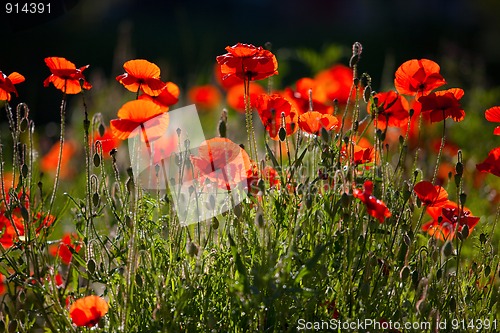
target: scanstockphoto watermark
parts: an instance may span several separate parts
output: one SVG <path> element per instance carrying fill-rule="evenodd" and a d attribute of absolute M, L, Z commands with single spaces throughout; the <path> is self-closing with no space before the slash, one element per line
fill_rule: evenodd
<path fill-rule="evenodd" d="M 387 321 L 383 321 L 371 319 L 361 319 L 348 321 L 344 321 L 336 319 L 332 319 L 327 321 L 307 321 L 304 319 L 298 319 L 296 327 L 298 331 L 311 332 L 339 331 L 344 332 L 364 332 L 368 331 L 377 332 L 381 332 L 394 330 L 401 331 L 412 331 L 419 332 L 431 330 L 431 322 L 409 322 Z"/>
<path fill-rule="evenodd" d="M 248 166 L 250 162 L 246 153 L 240 146 L 228 139 L 220 138 L 206 139 L 201 124 L 195 105 L 190 105 L 159 115 L 139 125 L 130 135 L 128 140 L 129 154 L 135 181 L 142 189 L 155 191 L 168 189 L 173 201 L 175 211 L 182 226 L 206 221 L 229 210 L 246 198 L 248 192 L 247 175 Z"/>

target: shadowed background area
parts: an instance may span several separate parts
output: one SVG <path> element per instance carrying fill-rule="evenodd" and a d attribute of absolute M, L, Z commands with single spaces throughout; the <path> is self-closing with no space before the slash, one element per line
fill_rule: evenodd
<path fill-rule="evenodd" d="M 32 107 L 34 120 L 40 123 L 57 116 L 60 94 L 54 89 L 43 89 L 42 81 L 50 74 L 43 61 L 46 56 L 63 56 L 80 66 L 91 64 L 87 75 L 99 73 L 100 77 L 109 79 L 121 73 L 123 62 L 132 58 L 144 58 L 157 63 L 162 69 L 162 79 L 176 82 L 182 89 L 192 84 L 208 80 L 216 56 L 225 52 L 223 47 L 240 42 L 262 45 L 271 41 L 273 51 L 299 47 L 320 50 L 326 45 L 337 44 L 345 48 L 343 59 L 347 65 L 350 45 L 355 41 L 362 42 L 364 49 L 360 70 L 371 74 L 375 88 L 390 83 L 395 68 L 405 60 L 426 57 L 439 61 L 445 57 L 454 60 L 456 78 L 474 72 L 485 73 L 486 80 L 480 81 L 486 85 L 498 85 L 500 72 L 500 21 L 494 17 L 500 10 L 500 3 L 493 0 L 438 0 L 376 1 L 356 0 L 344 1 L 256 0 L 217 0 L 211 1 L 195 0 L 179 1 L 129 0 L 46 0 L 52 7 L 52 15 L 28 14 L 7 14 L 2 6 L 3 49 L 0 55 L 0 69 L 7 74 L 17 71 L 26 76 L 26 82 L 18 86 L 20 96 Z M 282 84 L 291 84 L 300 76 L 312 74 L 298 63 L 293 69 L 283 73 Z"/>

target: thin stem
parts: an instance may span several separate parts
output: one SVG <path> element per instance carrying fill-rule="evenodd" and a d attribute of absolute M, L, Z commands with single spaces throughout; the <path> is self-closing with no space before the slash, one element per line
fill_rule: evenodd
<path fill-rule="evenodd" d="M 63 151 L 64 141 L 65 124 L 66 102 L 66 93 L 63 93 L 60 109 L 61 125 L 60 129 L 59 146 L 59 152 L 53 189 L 49 205 L 47 216 L 50 216 L 53 206 L 59 182 L 60 171 L 61 167 Z"/>
<path fill-rule="evenodd" d="M 436 180 L 438 171 L 439 169 L 439 165 L 443 149 L 444 149 L 445 143 L 446 124 L 446 120 L 447 119 L 443 119 L 443 133 L 442 135 L 441 142 L 437 158 L 434 172 L 432 180 L 432 183 L 435 185 Z M 443 111 L 443 118 L 444 118 L 444 109 Z"/>

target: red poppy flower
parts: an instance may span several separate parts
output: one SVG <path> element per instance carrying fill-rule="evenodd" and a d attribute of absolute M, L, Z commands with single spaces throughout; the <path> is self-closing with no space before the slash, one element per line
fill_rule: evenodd
<path fill-rule="evenodd" d="M 110 127 L 114 137 L 123 140 L 133 137 L 140 133 L 141 133 L 141 139 L 150 141 L 150 142 L 162 136 L 168 127 L 168 113 L 161 110 L 160 106 L 148 100 L 140 99 L 125 103 L 119 110 L 117 115 L 120 118 L 111 120 Z"/>
<path fill-rule="evenodd" d="M 245 109 L 244 90 L 243 84 L 239 84 L 241 85 L 236 85 L 230 88 L 227 93 L 226 100 L 227 104 L 232 108 L 237 111 L 241 113 L 245 113 Z M 255 107 L 258 96 L 265 93 L 264 88 L 260 85 L 256 83 L 250 82 L 249 88 L 250 106 L 251 108 Z"/>
<path fill-rule="evenodd" d="M 490 108 L 485 111 L 485 119 L 491 122 L 495 122 L 500 123 L 500 106 L 495 106 Z M 494 130 L 493 134 L 496 135 L 500 135 L 500 126 L 497 126 Z"/>
<path fill-rule="evenodd" d="M 343 158 L 349 160 L 356 165 L 360 165 L 375 162 L 375 156 L 374 149 L 367 141 L 362 139 L 359 144 L 353 143 L 347 148 L 345 144 L 343 145 L 340 153 Z"/>
<path fill-rule="evenodd" d="M 419 183 L 415 184 L 414 189 L 415 193 L 422 203 L 428 207 L 438 207 L 443 205 L 448 202 L 448 194 L 446 190 L 442 187 L 438 185 L 434 186 L 431 182 L 427 181 L 420 181 Z"/>
<path fill-rule="evenodd" d="M 77 152 L 77 144 L 72 141 L 68 140 L 64 142 L 62 153 L 61 167 L 59 176 L 63 179 L 69 179 L 75 175 L 75 169 L 71 167 L 72 162 Z M 43 157 L 40 162 L 40 170 L 46 173 L 55 173 L 58 163 L 60 147 L 60 143 L 59 141 L 52 145 L 52 146 L 48 152 Z"/>
<path fill-rule="evenodd" d="M 329 131 L 337 127 L 339 123 L 338 119 L 334 116 L 329 114 L 322 114 L 316 111 L 310 111 L 300 115 L 298 119 L 298 125 L 301 130 L 310 134 L 318 135 L 321 129 L 324 128 Z"/>
<path fill-rule="evenodd" d="M 256 108 L 259 114 L 260 118 L 271 138 L 278 141 L 278 135 L 280 128 L 284 125 L 286 132 L 286 137 L 296 132 L 298 128 L 297 124 L 298 120 L 298 112 L 294 106 L 284 97 L 278 94 L 268 95 L 264 94 L 259 96 L 256 102 Z M 285 124 L 282 124 L 283 120 Z"/>
<path fill-rule="evenodd" d="M 175 83 L 167 82 L 164 87 L 161 91 L 158 96 L 151 96 L 147 94 L 143 94 L 139 96 L 139 99 L 149 100 L 160 106 L 161 110 L 165 112 L 169 110 L 169 107 L 177 103 L 179 99 L 180 91 L 179 87 Z"/>
<path fill-rule="evenodd" d="M 449 201 L 443 206 L 437 207 L 427 207 L 426 212 L 431 216 L 432 220 L 422 226 L 422 230 L 426 232 L 431 236 L 444 241 L 454 239 L 456 231 L 460 232 L 466 224 L 470 234 L 481 218 L 473 216 L 470 210 L 465 207 L 461 210 L 456 203 Z"/>
<path fill-rule="evenodd" d="M 22 218 L 18 217 L 19 216 L 12 215 L 12 221 L 7 217 L 5 215 L 5 210 L 0 211 L 0 244 L 6 249 L 12 247 L 15 242 L 19 240 L 19 237 L 24 236 L 24 224 Z"/>
<path fill-rule="evenodd" d="M 88 90 L 92 88 L 91 84 L 86 81 L 82 72 L 90 66 L 88 65 L 84 66 L 77 69 L 73 63 L 61 57 L 49 57 L 44 59 L 47 66 L 48 66 L 52 74 L 44 81 L 44 86 L 47 87 L 51 83 L 58 89 L 67 94 L 77 94 L 81 92 L 82 88 Z"/>
<path fill-rule="evenodd" d="M 343 105 L 347 103 L 353 83 L 353 73 L 351 68 L 341 64 L 337 64 L 328 69 L 320 72 L 315 76 L 314 81 L 316 85 L 316 90 L 318 90 L 318 94 L 317 96 L 313 87 L 313 98 L 324 103 L 330 103 L 334 100 L 337 100 L 339 104 Z M 325 99 L 321 97 L 323 95 Z"/>
<path fill-rule="evenodd" d="M 321 75 L 322 81 L 316 81 L 315 79 L 307 77 L 301 78 L 296 81 L 296 91 L 301 98 L 305 99 L 307 103 L 306 108 L 303 112 L 309 111 L 309 95 L 311 90 L 313 101 L 317 101 L 324 104 L 329 103 L 333 101 L 328 98 L 327 89 L 328 83 L 336 78 L 329 78 L 332 80 L 327 80 L 328 76 L 324 74 Z M 326 70 L 322 73 L 328 73 Z"/>
<path fill-rule="evenodd" d="M 295 105 L 300 114 L 310 111 L 310 104 L 308 90 L 294 91 L 290 88 L 286 88 L 281 94 L 283 96 Z M 316 100 L 313 95 L 312 106 L 312 110 L 316 111 L 322 114 L 333 114 L 333 106 L 324 103 Z M 299 85 L 299 81 L 304 80 L 302 79 L 297 82 L 297 88 Z"/>
<path fill-rule="evenodd" d="M 77 252 L 81 249 L 81 245 L 74 241 L 70 234 L 65 234 L 58 245 L 52 245 L 49 249 L 50 254 L 55 257 L 59 257 L 64 264 L 69 265 L 71 261 L 72 257 L 72 253 L 71 249 Z"/>
<path fill-rule="evenodd" d="M 259 170 L 256 164 L 252 162 L 252 166 L 247 172 L 247 184 L 248 190 L 251 194 L 256 195 L 260 190 L 258 186 L 259 179 L 262 179 L 268 182 L 270 188 L 275 188 L 279 187 L 280 183 L 279 175 L 277 171 L 273 167 L 269 166 L 265 166 L 263 170 L 259 174 Z"/>
<path fill-rule="evenodd" d="M 41 212 L 37 212 L 33 218 L 33 222 L 38 223 L 36 230 L 37 235 L 44 228 L 50 227 L 52 225 L 56 218 L 52 215 L 45 215 L 47 214 Z"/>
<path fill-rule="evenodd" d="M 150 96 L 158 96 L 166 85 L 160 79 L 160 68 L 155 64 L 143 59 L 128 60 L 123 66 L 126 72 L 116 77 L 116 80 L 122 84 L 127 89 L 132 92 L 138 92 L 139 90 Z"/>
<path fill-rule="evenodd" d="M 213 138 L 203 142 L 198 149 L 198 154 L 191 156 L 191 161 L 195 169 L 195 173 L 201 178 L 207 178 L 211 181 L 217 183 L 220 188 L 230 190 L 242 182 L 247 180 L 247 175 L 251 165 L 249 155 L 239 145 L 226 138 Z"/>
<path fill-rule="evenodd" d="M 464 96 L 464 91 L 459 88 L 453 88 L 448 90 L 433 92 L 426 96 L 423 96 L 418 99 L 422 106 L 420 111 L 425 114 L 428 113 L 431 122 L 438 122 L 451 117 L 454 121 L 458 122 L 464 119 L 465 113 L 461 106 L 459 100 Z"/>
<path fill-rule="evenodd" d="M 384 219 L 389 217 L 392 215 L 390 211 L 383 201 L 376 198 L 372 195 L 373 187 L 373 183 L 367 179 L 364 184 L 364 192 L 359 189 L 353 189 L 353 196 L 358 199 L 362 201 L 366 206 L 368 214 L 373 217 L 378 219 L 380 223 L 384 223 Z"/>
<path fill-rule="evenodd" d="M 100 143 L 102 148 L 102 152 L 104 157 L 109 157 L 110 152 L 115 148 L 116 148 L 120 145 L 121 141 L 115 137 L 114 136 L 112 132 L 109 128 L 106 128 L 103 135 L 102 136 L 97 132 L 95 133 L 94 138 L 94 145 L 98 140 Z"/>
<path fill-rule="evenodd" d="M 222 80 L 225 80 L 233 76 L 235 76 L 241 79 L 250 81 L 259 80 L 278 74 L 277 68 L 278 66 L 276 58 L 271 52 L 260 47 L 256 47 L 251 44 L 239 43 L 235 45 L 226 47 L 227 54 L 216 56 L 217 63 L 221 65 Z"/>
<path fill-rule="evenodd" d="M 400 94 L 420 97 L 428 94 L 433 90 L 445 84 L 446 82 L 440 73 L 440 68 L 438 64 L 433 61 L 426 59 L 414 59 L 405 62 L 396 70 L 395 77 L 395 88 Z"/>
<path fill-rule="evenodd" d="M 108 311 L 108 303 L 102 298 L 98 296 L 92 295 L 77 299 L 71 306 L 69 311 L 71 319 L 76 326 L 81 326 L 92 327 L 96 325 L 99 321 Z"/>
<path fill-rule="evenodd" d="M 188 92 L 188 96 L 190 101 L 195 104 L 199 108 L 203 110 L 210 110 L 214 109 L 220 105 L 221 99 L 221 95 L 219 91 L 215 86 L 208 84 L 209 85 L 196 86 L 191 88 Z"/>
<path fill-rule="evenodd" d="M 406 127 L 410 117 L 409 114 L 409 104 L 407 100 L 397 93 L 393 91 L 377 93 L 374 97 L 377 101 L 377 105 L 373 106 L 371 102 L 367 105 L 368 112 L 371 113 L 373 107 L 377 108 L 377 121 L 380 128 L 384 128 L 388 126 L 401 127 Z"/>
<path fill-rule="evenodd" d="M 25 80 L 24 76 L 16 72 L 14 72 L 7 76 L 0 71 L 0 101 L 10 101 L 11 97 L 11 94 L 19 95 L 14 85 L 24 82 Z"/>
<path fill-rule="evenodd" d="M 476 169 L 479 171 L 483 172 L 487 172 L 499 177 L 500 177 L 500 147 L 498 147 L 493 149 L 489 152 L 487 157 L 482 163 L 476 164 Z"/>

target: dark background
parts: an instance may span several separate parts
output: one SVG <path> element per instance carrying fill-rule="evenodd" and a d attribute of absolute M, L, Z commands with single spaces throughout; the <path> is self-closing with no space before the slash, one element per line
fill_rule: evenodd
<path fill-rule="evenodd" d="M 39 124 L 58 114 L 60 92 L 53 88 L 45 89 L 41 83 L 50 74 L 42 59 L 48 56 L 62 56 L 75 63 L 77 67 L 90 64 L 86 74 L 97 91 L 107 85 L 95 82 L 110 80 L 122 72 L 123 61 L 136 58 L 144 58 L 158 64 L 162 70 L 162 80 L 175 82 L 183 89 L 194 83 L 206 81 L 217 55 L 225 53 L 224 47 L 240 42 L 262 45 L 270 41 L 274 50 L 304 47 L 320 50 L 326 45 L 334 43 L 345 47 L 344 64 L 348 62 L 348 50 L 354 41 L 362 42 L 364 50 L 360 69 L 371 74 L 375 88 L 383 85 L 384 70 L 391 72 L 403 62 L 412 58 L 429 58 L 439 62 L 446 58 L 455 61 L 455 77 L 459 78 L 479 69 L 486 75 L 480 83 L 488 86 L 500 84 L 500 0 L 416 0 L 394 1 L 347 0 L 343 1 L 299 0 L 241 0 L 237 1 L 221 0 L 209 1 L 195 0 L 179 1 L 125 0 L 44 0 L 51 3 L 53 13 L 49 16 L 37 14 L 6 14 L 2 4 L 0 70 L 9 75 L 13 70 L 25 75 L 27 81 L 18 86 L 20 98 L 13 101 L 26 101 L 31 107 L 33 116 Z M 283 79 L 283 84 L 290 84 L 301 75 L 311 75 L 304 66 L 297 65 L 296 70 L 289 71 Z M 463 85 L 472 84 L 465 79 Z"/>

